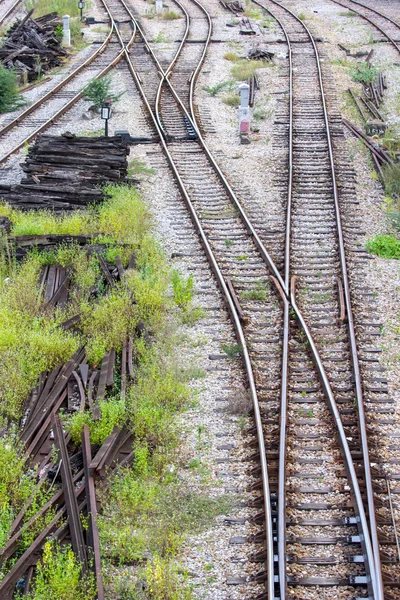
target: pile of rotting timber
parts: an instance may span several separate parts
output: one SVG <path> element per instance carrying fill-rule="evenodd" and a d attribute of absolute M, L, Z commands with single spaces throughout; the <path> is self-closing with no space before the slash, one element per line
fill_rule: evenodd
<path fill-rule="evenodd" d="M 31 19 L 33 8 L 21 21 L 17 21 L 8 31 L 3 45 L 0 49 L 0 59 L 3 65 L 20 73 L 22 78 L 29 82 L 35 80 L 45 72 L 62 64 L 63 58 L 67 56 L 67 52 L 61 45 L 61 35 L 56 34 L 56 28 L 60 28 L 61 20 L 56 12 L 51 13 L 35 19 Z"/>
<path fill-rule="evenodd" d="M 30 148 L 25 162 L 21 164 L 26 176 L 16 185 L 0 185 L 0 198 L 16 208 L 24 210 L 33 209 L 52 209 L 56 211 L 70 210 L 103 200 L 105 195 L 98 185 L 106 183 L 127 182 L 127 176 L 129 145 L 119 137 L 76 137 L 68 132 L 60 136 L 43 135 L 37 138 L 36 143 Z"/>

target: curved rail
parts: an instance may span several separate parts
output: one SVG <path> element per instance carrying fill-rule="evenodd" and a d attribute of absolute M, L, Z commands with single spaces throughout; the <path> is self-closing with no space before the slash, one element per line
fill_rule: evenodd
<path fill-rule="evenodd" d="M 368 527 L 361 495 L 350 451 L 340 416 L 326 373 L 310 332 L 305 326 L 305 322 L 297 305 L 294 302 L 294 308 L 299 321 L 304 328 L 313 353 L 313 359 L 319 372 L 330 408 L 338 427 L 340 441 L 347 471 L 349 475 L 349 479 L 352 483 L 352 493 L 357 514 L 361 524 L 362 537 L 364 538 L 364 543 L 367 571 L 370 566 L 370 576 L 375 589 L 375 565 L 372 547 L 368 531 Z M 285 297 L 293 299 L 293 293 L 289 296 L 290 292 L 284 283 L 274 263 L 262 243 L 228 183 L 204 141 L 197 126 L 192 103 L 191 119 L 199 136 L 199 141 L 202 147 L 232 200 L 238 209 L 244 223 L 260 251 L 263 258 L 277 279 Z M 273 558 L 267 552 L 267 564 L 269 573 L 273 573 Z M 182 102 L 167 79 L 172 92 L 186 113 Z M 268 579 L 271 588 L 268 593 L 273 595 L 272 574 Z M 206 13 L 208 12 L 196 1 L 197 5 Z M 206 47 L 202 55 L 201 61 L 203 61 L 206 53 Z M 322 87 L 322 77 L 319 69 L 320 83 Z M 179 174 L 174 167 L 173 172 L 180 178 Z M 380 599 L 379 593 L 373 596 Z M 325 113 L 327 118 L 326 109 L 324 101 Z M 199 68 L 195 71 L 199 73 Z M 199 221 L 196 215 L 197 223 Z"/>
<path fill-rule="evenodd" d="M 0 27 L 11 13 L 16 9 L 19 4 L 21 4 L 22 0 L 16 0 L 12 5 L 6 12 L 6 13 L 1 16 L 0 19 Z"/>
<path fill-rule="evenodd" d="M 358 5 L 374 13 L 380 17 L 388 21 L 395 26 L 400 30 L 400 25 L 390 18 L 377 10 L 355 0 L 346 0 L 351 3 L 351 6 L 344 4 L 338 0 L 333 0 L 331 1 L 345 8 L 350 9 L 362 18 L 367 21 L 376 28 L 387 38 L 400 54 L 400 46 L 396 42 L 382 27 L 365 15 L 353 8 L 354 4 Z"/>

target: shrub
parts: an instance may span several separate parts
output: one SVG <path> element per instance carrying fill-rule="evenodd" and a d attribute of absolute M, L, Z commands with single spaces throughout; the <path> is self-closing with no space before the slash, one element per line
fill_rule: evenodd
<path fill-rule="evenodd" d="M 99 109 L 100 109 L 108 99 L 110 101 L 115 104 L 125 92 L 122 92 L 118 94 L 111 93 L 112 81 L 110 74 L 101 78 L 93 79 L 83 90 L 83 98 L 86 100 L 91 101 L 94 106 Z"/>
<path fill-rule="evenodd" d="M 225 54 L 224 55 L 224 59 L 225 59 L 232 62 L 236 62 L 241 59 L 240 58 L 239 55 L 234 52 L 229 52 Z"/>
<path fill-rule="evenodd" d="M 0 113 L 8 112 L 16 109 L 25 104 L 25 100 L 20 95 L 17 89 L 17 74 L 13 71 L 0 66 Z"/>
<path fill-rule="evenodd" d="M 375 80 L 377 75 L 377 69 L 371 65 L 366 61 L 362 61 L 354 68 L 350 68 L 349 71 L 351 76 L 355 82 L 364 83 L 368 84 Z"/>
<path fill-rule="evenodd" d="M 400 259 L 400 242 L 394 236 L 386 235 L 376 235 L 373 239 L 368 241 L 366 245 L 367 250 L 371 253 L 379 256 L 385 258 Z"/>
<path fill-rule="evenodd" d="M 181 19 L 182 17 L 182 15 L 174 11 L 167 9 L 166 9 L 162 12 L 161 17 L 161 19 L 166 20 L 174 20 Z"/>
<path fill-rule="evenodd" d="M 43 555 L 41 560 L 38 564 L 36 577 L 34 581 L 33 590 L 27 597 L 31 600 L 69 600 L 72 598 L 75 600 L 85 600 L 95 597 L 95 589 L 94 578 L 92 574 L 81 577 L 81 565 L 77 560 L 71 546 L 58 546 L 53 542 L 47 542 L 44 547 Z"/>
<path fill-rule="evenodd" d="M 386 165 L 383 170 L 384 178 L 385 189 L 389 195 L 395 198 L 400 198 L 400 163 L 394 163 L 396 164 Z"/>
<path fill-rule="evenodd" d="M 222 102 L 227 105 L 229 106 L 236 107 L 239 105 L 239 97 L 237 93 L 231 93 L 233 94 L 228 94 L 223 96 L 222 98 Z"/>
<path fill-rule="evenodd" d="M 162 558 L 156 554 L 152 561 L 148 562 L 145 569 L 145 574 L 147 586 L 149 594 L 149 600 L 191 600 L 192 596 L 191 590 L 178 574 L 177 566 L 172 563 L 171 560 Z"/>
<path fill-rule="evenodd" d="M 213 86 L 203 86 L 203 88 L 202 89 L 206 91 L 209 95 L 214 96 L 218 95 L 218 93 L 232 85 L 232 82 L 228 81 L 223 81 L 218 83 Z"/>
<path fill-rule="evenodd" d="M 123 400 L 114 399 L 100 400 L 99 403 L 101 418 L 94 421 L 90 412 L 78 412 L 72 415 L 66 422 L 66 427 L 71 435 L 72 441 L 78 445 L 81 444 L 83 428 L 87 424 L 89 428 L 91 443 L 97 445 L 101 445 L 112 432 L 115 426 L 122 426 L 124 422 L 125 412 L 125 406 Z"/>
<path fill-rule="evenodd" d="M 257 69 L 269 67 L 271 63 L 267 61 L 255 60 L 241 60 L 234 65 L 231 69 L 231 73 L 234 79 L 240 81 L 246 81 L 255 75 Z"/>
<path fill-rule="evenodd" d="M 174 298 L 175 303 L 180 307 L 187 309 L 192 300 L 193 296 L 193 287 L 194 285 L 193 278 L 190 274 L 186 279 L 176 270 L 173 270 L 172 273 L 171 280 L 173 288 Z"/>

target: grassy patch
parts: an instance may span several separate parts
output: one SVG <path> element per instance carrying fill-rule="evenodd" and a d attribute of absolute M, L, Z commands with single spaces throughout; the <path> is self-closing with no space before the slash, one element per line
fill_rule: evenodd
<path fill-rule="evenodd" d="M 61 547 L 52 542 L 47 542 L 44 547 L 42 558 L 38 564 L 32 592 L 28 594 L 27 598 L 31 600 L 68 600 L 73 597 L 76 600 L 87 600 L 95 596 L 95 584 L 93 574 L 87 575 L 81 579 L 81 566 L 76 557 L 70 545 Z"/>
<path fill-rule="evenodd" d="M 384 179 L 385 189 L 390 196 L 395 198 L 400 199 L 400 163 L 393 164 L 384 166 Z"/>
<path fill-rule="evenodd" d="M 231 94 L 227 94 L 222 97 L 222 102 L 227 105 L 233 107 L 237 107 L 239 104 L 239 97 L 237 93 L 233 93 Z"/>
<path fill-rule="evenodd" d="M 213 86 L 203 86 L 203 90 L 207 92 L 209 95 L 214 96 L 218 95 L 220 92 L 232 86 L 232 82 L 230 81 L 223 81 L 218 83 Z"/>
<path fill-rule="evenodd" d="M 364 83 L 370 83 L 376 79 L 377 75 L 377 69 L 368 62 L 366 61 L 361 61 L 356 67 L 352 67 L 348 70 L 351 76 L 355 82 Z"/>
<path fill-rule="evenodd" d="M 39 17 L 52 12 L 57 12 L 60 17 L 64 15 L 70 15 L 70 21 L 71 41 L 73 46 L 80 46 L 82 43 L 82 24 L 79 17 L 80 13 L 78 6 L 78 2 L 74 0 L 26 0 L 25 5 L 27 10 L 35 8 L 34 17 Z M 89 2 L 86 3 L 86 8 L 89 8 Z"/>
<path fill-rule="evenodd" d="M 164 20 L 174 20 L 181 19 L 182 17 L 182 15 L 174 11 L 167 9 L 166 9 L 161 13 L 160 18 Z"/>
<path fill-rule="evenodd" d="M 236 62 L 240 60 L 240 57 L 237 53 L 233 52 L 226 52 L 228 53 L 224 54 L 224 59 L 232 62 Z"/>
<path fill-rule="evenodd" d="M 347 17 L 356 17 L 357 15 L 358 14 L 351 10 L 346 10 L 348 11 L 340 11 L 339 14 L 340 16 Z"/>
<path fill-rule="evenodd" d="M 25 101 L 18 91 L 18 83 L 17 85 L 18 78 L 17 73 L 2 66 L 0 66 L 0 113 L 12 111 L 24 105 Z"/>
<path fill-rule="evenodd" d="M 373 239 L 368 241 L 366 245 L 367 249 L 370 253 L 375 254 L 381 257 L 385 258 L 396 259 L 400 259 L 400 241 L 395 238 L 395 236 L 385 235 L 376 235 Z"/>
<path fill-rule="evenodd" d="M 235 80 L 240 81 L 246 81 L 250 78 L 254 76 L 257 70 L 263 68 L 270 67 L 271 65 L 270 61 L 248 60 L 239 60 L 236 64 L 232 66 L 231 71 L 232 76 Z"/>

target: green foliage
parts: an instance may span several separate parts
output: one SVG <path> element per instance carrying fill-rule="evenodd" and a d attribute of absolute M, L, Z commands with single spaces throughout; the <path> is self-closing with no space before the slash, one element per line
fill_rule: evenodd
<path fill-rule="evenodd" d="M 182 308 L 187 309 L 189 305 L 192 301 L 193 295 L 193 289 L 194 285 L 193 276 L 189 275 L 186 279 L 176 270 L 172 270 L 171 281 L 173 289 L 174 300 L 177 305 Z"/>
<path fill-rule="evenodd" d="M 270 67 L 271 63 L 269 61 L 261 60 L 248 60 L 244 59 L 237 62 L 231 69 L 231 73 L 233 78 L 238 81 L 246 81 L 255 75 L 257 70 L 263 68 Z"/>
<path fill-rule="evenodd" d="M 165 41 L 164 34 L 161 32 L 159 32 L 152 40 L 153 43 L 164 43 Z"/>
<path fill-rule="evenodd" d="M 78 3 L 73 0 L 26 0 L 25 3 L 27 10 L 34 8 L 35 10 L 35 16 L 38 17 L 42 16 L 51 12 L 57 12 L 60 17 L 67 14 L 73 17 L 79 16 L 80 12 L 78 7 Z"/>
<path fill-rule="evenodd" d="M 394 236 L 386 235 L 376 235 L 373 239 L 368 241 L 366 245 L 367 250 L 371 253 L 379 256 L 385 258 L 400 259 L 400 242 Z"/>
<path fill-rule="evenodd" d="M 38 285 L 40 270 L 40 260 L 33 256 L 25 261 L 19 266 L 12 266 L 5 280 L 0 281 L 0 414 L 15 419 L 19 419 L 22 401 L 34 386 L 41 372 L 50 371 L 57 365 L 67 361 L 79 345 L 79 339 L 70 333 L 60 330 L 58 326 L 61 315 L 44 310 L 44 305 L 38 294 L 39 290 Z"/>
<path fill-rule="evenodd" d="M 222 97 L 222 102 L 227 105 L 229 106 L 236 107 L 239 105 L 239 97 L 237 93 L 233 93 L 231 94 L 227 94 Z"/>
<path fill-rule="evenodd" d="M 66 426 L 74 443 L 81 445 L 83 428 L 87 424 L 89 428 L 91 443 L 97 445 L 101 445 L 104 441 L 112 432 L 114 427 L 123 425 L 125 416 L 125 405 L 123 401 L 115 398 L 104 400 L 100 400 L 99 405 L 101 418 L 94 421 L 90 412 L 76 412 L 70 417 L 66 419 Z"/>
<path fill-rule="evenodd" d="M 358 14 L 351 10 L 347 10 L 349 11 L 343 11 L 339 12 L 339 15 L 345 17 L 356 17 L 357 15 Z"/>
<path fill-rule="evenodd" d="M 58 546 L 53 542 L 47 542 L 44 547 L 43 555 L 41 560 L 38 564 L 36 577 L 33 586 L 33 591 L 26 597 L 31 600 L 79 600 L 87 600 L 95 596 L 95 587 L 94 576 L 91 574 L 81 578 L 81 566 L 74 554 L 71 546 Z"/>
<path fill-rule="evenodd" d="M 112 291 L 101 297 L 95 302 L 90 302 L 82 303 L 80 307 L 83 331 L 86 337 L 86 355 L 90 364 L 99 364 L 105 353 L 113 349 L 119 350 L 127 338 L 129 333 L 134 329 L 135 324 L 133 303 L 128 290 L 121 285 L 117 285 Z"/>
<path fill-rule="evenodd" d="M 241 353 L 242 349 L 241 345 L 235 344 L 229 345 L 231 344 L 223 344 L 222 343 L 221 348 L 225 353 L 228 357 L 232 359 L 235 358 Z"/>
<path fill-rule="evenodd" d="M 265 288 L 259 287 L 258 288 L 246 291 L 243 295 L 244 299 L 249 300 L 261 301 L 265 301 L 267 296 L 267 293 Z"/>
<path fill-rule="evenodd" d="M 202 89 L 206 91 L 209 95 L 214 96 L 218 95 L 221 91 L 227 89 L 225 88 L 231 87 L 232 83 L 231 81 L 222 81 L 212 86 L 203 86 L 203 88 Z"/>
<path fill-rule="evenodd" d="M 398 126 L 391 125 L 387 128 L 385 132 L 381 138 L 381 140 L 385 147 L 391 152 L 396 152 L 400 151 L 400 132 Z"/>
<path fill-rule="evenodd" d="M 17 74 L 13 71 L 0 66 L 0 113 L 8 112 L 15 110 L 25 104 L 25 100 L 20 95 L 17 88 Z"/>
<path fill-rule="evenodd" d="M 117 94 L 113 94 L 111 90 L 112 88 L 112 80 L 110 75 L 105 75 L 104 77 L 92 80 L 83 90 L 83 98 L 88 101 L 92 102 L 93 105 L 100 109 L 106 101 L 110 101 L 114 104 L 120 99 L 124 92 Z"/>
<path fill-rule="evenodd" d="M 191 600 L 193 597 L 191 589 L 184 580 L 182 576 L 178 574 L 178 568 L 171 560 L 155 555 L 152 561 L 148 562 L 145 568 L 145 577 L 147 585 L 149 600 Z"/>
<path fill-rule="evenodd" d="M 134 158 L 130 160 L 128 170 L 128 176 L 133 177 L 142 174 L 152 175 L 156 173 L 156 170 L 152 168 L 147 168 L 146 163 L 138 158 Z"/>
<path fill-rule="evenodd" d="M 160 358 L 159 349 L 147 345 L 141 337 L 134 343 L 134 348 L 136 360 L 139 365 L 136 382 L 131 389 L 127 401 L 127 408 L 131 424 L 131 428 L 135 438 L 139 444 L 144 445 L 150 442 L 156 450 L 166 449 L 170 444 L 172 448 L 176 443 L 176 429 L 174 423 L 174 416 L 178 410 L 182 408 L 189 398 L 189 391 L 187 385 L 183 383 L 176 370 L 167 364 L 163 364 Z"/>
<path fill-rule="evenodd" d="M 386 165 L 383 170 L 384 176 L 385 191 L 391 196 L 395 198 L 400 198 L 400 163 L 394 163 L 396 164 Z"/>
<path fill-rule="evenodd" d="M 304 13 L 300 13 L 298 16 L 299 19 L 303 21 L 306 20 L 306 15 Z"/>
<path fill-rule="evenodd" d="M 355 82 L 364 83 L 370 83 L 376 79 L 377 73 L 377 69 L 368 62 L 366 61 L 361 61 L 357 66 L 349 69 L 349 73 Z"/>
<path fill-rule="evenodd" d="M 240 58 L 239 55 L 234 52 L 229 52 L 224 54 L 224 59 L 225 59 L 232 62 L 236 62 L 241 59 Z"/>
<path fill-rule="evenodd" d="M 146 472 L 134 470 L 124 470 L 115 478 L 111 487 L 107 493 L 102 516 L 99 520 L 101 543 L 108 556 L 120 563 L 129 563 L 134 560 L 141 560 L 145 554 L 154 553 L 165 559 L 178 552 L 188 534 L 202 531 L 210 525 L 210 521 L 218 514 L 224 514 L 230 507 L 230 500 L 225 496 L 210 498 L 205 494 L 189 489 L 175 480 L 174 476 L 170 474 L 163 478 L 157 477 L 147 467 Z"/>
<path fill-rule="evenodd" d="M 182 17 L 182 15 L 174 11 L 168 9 L 164 9 L 164 10 L 161 14 L 160 18 L 163 20 L 174 20 L 181 19 Z"/>

